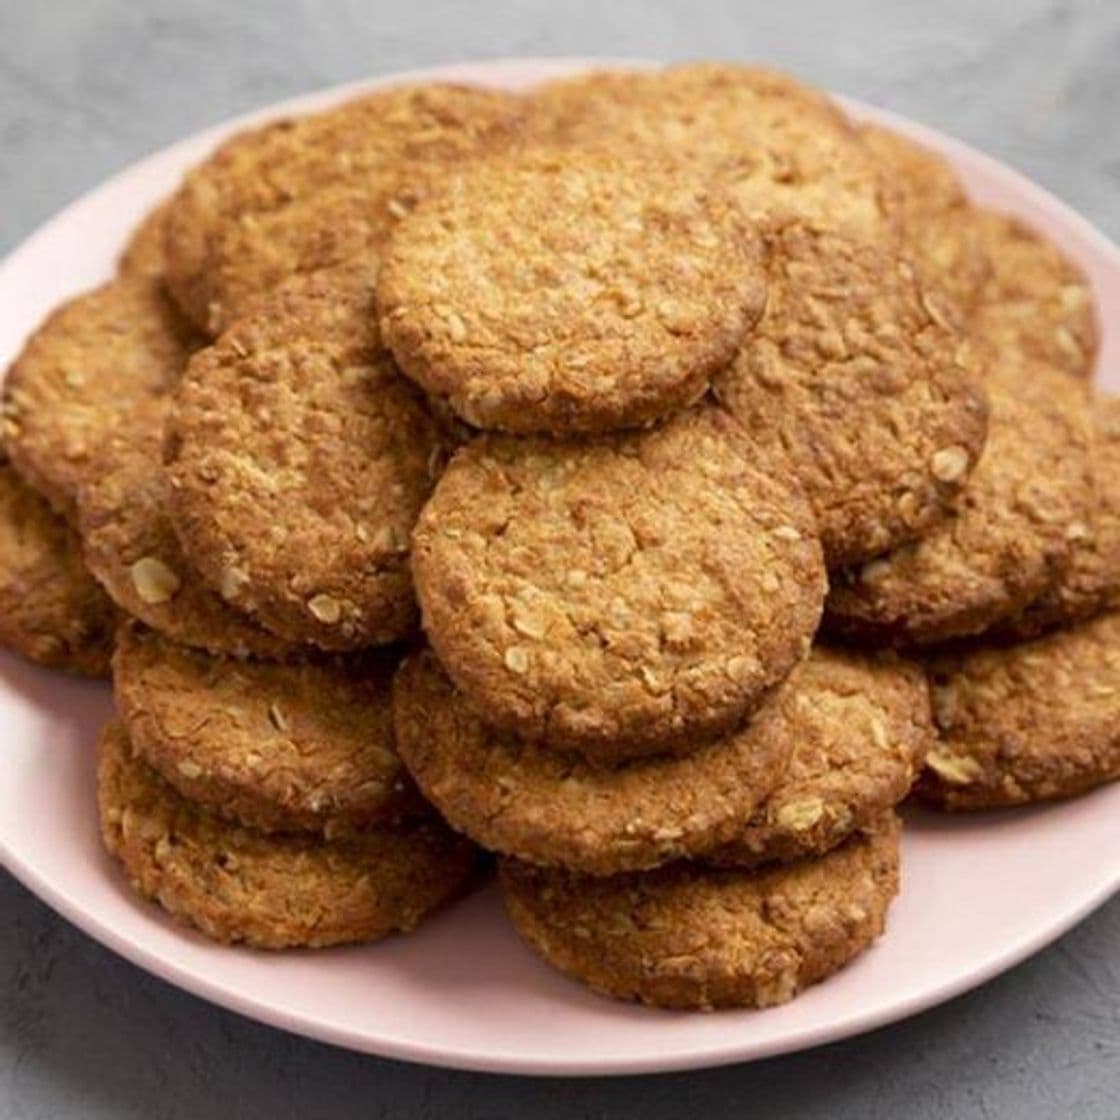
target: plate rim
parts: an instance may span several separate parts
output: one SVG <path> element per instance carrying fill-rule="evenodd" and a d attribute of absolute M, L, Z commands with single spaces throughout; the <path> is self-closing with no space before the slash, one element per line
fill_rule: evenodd
<path fill-rule="evenodd" d="M 442 1068 L 535 1076 L 617 1076 L 711 1068 L 798 1052 L 876 1030 L 953 999 L 1004 972 L 1055 941 L 1120 890 L 1120 866 L 1043 928 L 1032 930 L 974 965 L 897 1003 L 803 1031 L 796 1039 L 779 1038 L 770 1043 L 705 1043 L 692 1049 L 597 1061 L 567 1058 L 561 1053 L 546 1059 L 414 1041 L 310 1020 L 305 1014 L 284 1011 L 256 996 L 241 994 L 149 948 L 143 941 L 113 928 L 107 920 L 68 897 L 0 832 L 0 862 L 29 891 L 81 931 L 142 970 L 193 995 L 268 1026 L 359 1052 Z M 0 283 L 72 214 L 129 178 L 138 177 L 190 145 L 213 144 L 232 131 L 288 113 L 306 112 L 366 91 L 407 82 L 460 80 L 504 85 L 533 73 L 537 81 L 597 68 L 639 68 L 661 65 L 660 60 L 634 57 L 564 55 L 468 60 L 400 71 L 314 89 L 230 117 L 178 139 L 130 163 L 73 199 L 19 242 L 0 260 Z M 832 96 L 855 117 L 888 125 L 957 160 L 972 163 L 1037 208 L 1051 211 L 1120 276 L 1120 246 L 1063 200 L 1012 167 L 954 137 L 908 117 L 847 96 Z"/>

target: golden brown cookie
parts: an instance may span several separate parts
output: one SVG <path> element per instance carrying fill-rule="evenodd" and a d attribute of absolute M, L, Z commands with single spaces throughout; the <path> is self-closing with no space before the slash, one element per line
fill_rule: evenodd
<path fill-rule="evenodd" d="M 385 254 L 377 289 L 383 336 L 405 373 L 475 426 L 517 432 L 600 432 L 644 425 L 702 395 L 712 374 L 727 364 L 761 312 L 766 295 L 760 239 L 723 191 L 697 170 L 676 159 L 586 152 L 577 161 L 564 149 L 520 154 L 467 167 L 397 224 Z"/>
<path fill-rule="evenodd" d="M 134 754 L 120 723 L 110 723 L 102 733 L 98 758 L 98 800 L 103 841 L 110 853 L 120 860 L 135 891 L 156 902 L 177 919 L 224 943 L 242 942 L 258 948 L 317 947 L 375 939 L 414 928 L 428 913 L 467 887 L 474 873 L 477 849 L 433 818 L 392 829 L 376 829 L 335 841 L 302 834 L 272 835 L 257 833 L 218 818 L 188 802 Z"/>
<path fill-rule="evenodd" d="M 137 405 L 104 440 L 88 471 L 90 479 L 78 493 L 78 521 L 85 563 L 120 608 L 176 642 L 220 653 L 276 659 L 289 657 L 296 652 L 292 644 L 267 631 L 228 604 L 204 582 L 184 556 L 169 516 L 170 485 L 161 463 L 164 423 L 170 401 L 162 396 Z"/>
<path fill-rule="evenodd" d="M 408 562 L 409 533 L 443 463 L 441 433 L 414 387 L 401 377 L 378 337 L 372 287 L 376 266 L 365 264 L 294 279 L 270 295 L 214 345 L 196 355 L 178 389 L 170 422 L 167 454 L 176 529 L 188 557 L 225 599 L 286 638 L 337 651 L 401 639 L 415 627 L 417 614 Z"/>
<path fill-rule="evenodd" d="M 817 646 L 783 691 L 790 698 L 786 724 L 793 747 L 789 767 L 776 788 L 732 842 L 705 855 L 705 861 L 720 865 L 747 867 L 827 852 L 858 830 L 866 828 L 906 797 L 934 740 L 928 685 L 922 667 L 890 656 L 870 657 Z"/>
<path fill-rule="evenodd" d="M 187 799 L 204 804 L 220 815 L 265 831 L 310 830 L 334 836 L 424 813 L 425 807 L 394 750 L 390 690 L 393 663 L 385 657 L 365 657 L 286 665 L 217 657 L 176 645 L 134 622 L 119 630 L 113 662 L 114 694 L 117 710 L 136 752 Z"/>
<path fill-rule="evenodd" d="M 988 382 L 991 410 L 988 441 L 978 466 L 959 499 L 955 512 L 919 541 L 834 577 L 826 606 L 826 630 L 861 641 L 920 646 L 976 634 L 1018 614 L 1059 578 L 1071 558 L 1072 540 L 1083 531 L 1091 498 L 1090 437 L 1085 401 L 1061 375 L 1040 368 L 1011 387 L 1002 376 Z"/>
<path fill-rule="evenodd" d="M 41 497 L 29 488 L 0 454 L 0 644 L 40 664 L 91 676 L 107 676 L 116 612 L 103 591 L 81 563 L 78 537 Z"/>
<path fill-rule="evenodd" d="M 784 214 L 821 222 L 840 231 L 871 239 L 898 233 L 892 194 L 884 189 L 876 162 L 840 109 L 821 93 L 776 70 L 715 63 L 695 63 L 660 69 L 596 72 L 542 86 L 533 93 L 529 132 L 551 144 L 566 144 L 585 149 L 671 153 L 716 180 L 736 198 L 746 214 L 757 221 Z"/>
<path fill-rule="evenodd" d="M 732 364 L 713 380 L 714 392 L 760 446 L 784 449 L 817 514 L 827 564 L 830 568 L 861 562 L 915 538 L 944 517 L 950 503 L 965 484 L 984 445 L 988 405 L 974 378 L 982 371 L 956 311 L 923 281 L 915 267 L 892 250 L 794 221 L 768 234 L 769 280 L 766 312 Z"/>
<path fill-rule="evenodd" d="M 426 633 L 453 681 L 497 728 L 606 761 L 672 751 L 687 753 L 706 739 L 728 731 L 803 657 L 817 626 L 825 579 L 813 518 L 802 496 L 779 477 L 785 464 L 758 465 L 759 455 L 739 425 L 713 405 L 703 404 L 650 431 L 589 443 L 484 436 L 456 454 L 421 516 L 413 537 L 412 562 Z"/>
<path fill-rule="evenodd" d="M 925 273 L 967 313 L 971 312 L 991 271 L 991 267 L 974 211 L 956 174 L 948 162 L 930 149 L 883 126 L 865 125 L 860 128 L 861 137 L 879 163 L 885 180 L 893 187 L 898 204 L 904 242 Z"/>
<path fill-rule="evenodd" d="M 981 290 L 973 319 L 974 331 L 999 351 L 1019 352 L 1035 362 L 1081 377 L 1091 377 L 1099 343 L 1099 326 L 1090 282 L 1082 269 L 1044 236 L 1017 219 L 989 211 L 980 211 L 975 218 L 991 265 L 991 275 Z"/>
<path fill-rule="evenodd" d="M 768 1007 L 788 1001 L 804 989 L 838 971 L 865 950 L 884 932 L 887 910 L 899 887 L 899 826 L 891 813 L 869 834 L 858 834 L 826 855 L 760 870 L 716 869 L 681 862 L 650 872 L 596 880 L 503 859 L 499 867 L 506 908 L 521 937 L 547 962 L 604 995 L 672 1008 Z"/>
<path fill-rule="evenodd" d="M 1084 526 L 1077 526 L 1072 541 L 1071 560 L 1056 582 L 1018 616 L 1001 628 L 1001 632 L 1024 640 L 1056 627 L 1067 626 L 1092 617 L 1111 605 L 1120 605 L 1120 398 L 1097 397 L 1093 404 L 1093 430 L 1090 456 L 1093 479 L 1092 500 Z"/>
<path fill-rule="evenodd" d="M 701 853 L 731 839 L 782 777 L 793 745 L 788 722 L 796 714 L 796 672 L 743 728 L 682 758 L 664 757 L 636 760 L 616 768 L 594 767 L 577 756 L 529 744 L 489 728 L 451 683 L 432 653 L 426 650 L 407 658 L 395 677 L 393 702 L 397 749 L 421 789 L 453 827 L 471 836 L 485 847 L 540 864 L 567 866 L 588 874 L 603 875 L 655 866 L 670 860 Z"/>
<path fill-rule="evenodd" d="M 139 401 L 162 395 L 176 382 L 197 339 L 158 285 L 147 277 L 125 277 L 76 298 L 56 309 L 30 338 L 9 371 L 3 390 L 5 444 L 12 462 L 21 475 L 70 521 L 75 518 L 77 490 L 92 476 L 91 462 L 122 415 Z"/>
<path fill-rule="evenodd" d="M 939 738 L 916 790 L 923 800 L 950 810 L 994 808 L 1076 795 L 1120 777 L 1120 614 L 1112 613 L 1085 624 L 1016 646 L 981 648 L 936 659 L 929 665 Z"/>
<path fill-rule="evenodd" d="M 167 220 L 171 201 L 166 199 L 146 214 L 134 230 L 118 260 L 118 273 L 123 276 L 153 280 L 162 283 L 166 270 L 166 254 L 165 249 Z"/>
<path fill-rule="evenodd" d="M 245 304 L 290 275 L 328 268 L 381 245 L 395 221 L 430 191 L 456 163 L 492 152 L 516 136 L 523 108 L 520 99 L 504 92 L 450 85 L 407 85 L 378 91 L 311 116 L 277 121 L 235 135 L 189 175 L 172 201 L 168 217 L 168 284 L 182 307 L 199 327 L 216 336 L 242 314 Z"/>

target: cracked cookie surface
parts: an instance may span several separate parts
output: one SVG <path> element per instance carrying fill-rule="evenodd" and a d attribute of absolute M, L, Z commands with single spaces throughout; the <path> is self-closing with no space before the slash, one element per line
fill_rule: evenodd
<path fill-rule="evenodd" d="M 334 266 L 380 247 L 395 222 L 433 188 L 457 162 L 485 155 L 516 137 L 523 102 L 507 92 L 451 85 L 404 85 L 377 91 L 316 114 L 280 120 L 236 134 L 187 176 L 168 207 L 168 284 L 182 308 L 200 328 L 215 336 L 232 324 L 258 296 L 290 276 Z"/>
<path fill-rule="evenodd" d="M 424 813 L 424 806 L 394 750 L 390 693 L 392 661 L 372 656 L 285 665 L 218 657 L 176 645 L 141 626 L 130 624 L 118 631 L 113 669 L 115 703 L 135 751 L 187 799 L 204 804 L 222 816 L 265 831 L 318 831 L 334 836 Z"/>
<path fill-rule="evenodd" d="M 443 463 L 443 443 L 437 426 L 414 387 L 402 378 L 379 339 L 371 291 L 377 265 L 360 264 L 292 280 L 263 299 L 254 311 L 193 359 L 177 391 L 169 425 L 167 458 L 175 526 L 187 556 L 224 598 L 285 638 L 336 651 L 393 641 L 410 633 L 417 617 L 408 560 L 409 533 Z"/>
<path fill-rule="evenodd" d="M 654 871 L 596 880 L 507 860 L 500 861 L 500 876 L 507 912 L 523 939 L 550 964 L 602 994 L 671 1008 L 767 1007 L 787 1002 L 807 987 L 836 972 L 870 946 L 885 929 L 887 910 L 899 887 L 899 823 L 893 813 L 824 856 L 760 870 L 716 869 L 681 862 Z"/>
<path fill-rule="evenodd" d="M 1114 613 L 1018 646 L 981 648 L 932 660 L 929 666 L 939 741 L 931 752 L 916 792 L 924 800 L 950 810 L 996 808 L 1076 795 L 1120 776 L 1120 614 Z"/>
<path fill-rule="evenodd" d="M 107 724 L 98 748 L 98 802 L 103 843 L 122 864 L 134 890 L 219 942 L 242 942 L 258 948 L 317 947 L 375 939 L 414 928 L 429 912 L 467 888 L 475 872 L 477 848 L 433 819 L 393 829 L 376 829 L 338 840 L 300 834 L 266 835 L 229 823 L 189 803 L 134 754 L 120 723 Z"/>
<path fill-rule="evenodd" d="M 107 676 L 116 620 L 115 608 L 82 563 L 78 535 L 17 474 L 0 453 L 0 644 L 40 664 L 89 676 Z"/>
<path fill-rule="evenodd" d="M 449 178 L 444 187 L 399 223 L 387 248 L 377 287 L 383 335 L 404 371 L 432 395 L 444 399 L 467 422 L 486 429 L 567 434 L 642 426 L 702 395 L 712 374 L 728 363 L 764 305 L 765 283 L 760 239 L 717 185 L 676 159 L 596 153 L 573 160 L 568 153 L 545 151 L 481 163 Z"/>
<path fill-rule="evenodd" d="M 975 382 L 980 366 L 956 311 L 921 279 L 915 267 L 893 251 L 798 222 L 768 232 L 769 292 L 765 314 L 732 363 L 712 383 L 717 396 L 759 444 L 783 449 L 816 512 L 828 567 L 859 563 L 919 536 L 941 518 L 967 480 L 982 450 L 987 429 L 987 407 L 983 391 Z"/>
<path fill-rule="evenodd" d="M 430 649 L 407 658 L 394 681 L 394 721 L 398 751 L 421 789 L 451 824 L 484 846 L 538 863 L 569 866 L 590 874 L 608 875 L 697 854 L 731 838 L 781 777 L 793 745 L 785 722 L 786 706 L 769 699 L 745 727 L 682 758 L 664 757 L 636 760 L 616 768 L 593 766 L 578 756 L 530 744 L 489 728 L 451 683 Z M 788 681 L 777 692 L 795 687 Z"/>
<path fill-rule="evenodd" d="M 707 854 L 704 861 L 719 865 L 747 867 L 827 852 L 859 829 L 866 828 L 906 797 L 934 740 L 928 685 L 921 666 L 891 656 L 867 657 L 846 651 L 817 647 L 770 703 L 786 707 L 785 720 L 792 746 L 789 766 L 776 787 L 732 842 Z"/>
<path fill-rule="evenodd" d="M 714 405 L 706 404 L 674 417 L 659 429 L 588 443 L 485 436 L 457 453 L 422 513 L 413 537 L 412 563 L 426 634 L 454 682 L 496 727 L 603 761 L 674 751 L 684 753 L 732 727 L 804 656 L 817 625 L 826 578 L 812 515 L 802 495 L 781 479 L 788 471 L 777 460 L 759 465 L 759 453 L 738 424 Z"/>

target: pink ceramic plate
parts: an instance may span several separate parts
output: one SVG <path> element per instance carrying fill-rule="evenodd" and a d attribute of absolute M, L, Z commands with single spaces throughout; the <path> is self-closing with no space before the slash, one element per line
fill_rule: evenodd
<path fill-rule="evenodd" d="M 788 1005 L 759 1013 L 678 1014 L 643 1009 L 598 998 L 533 959 L 503 918 L 497 894 L 490 888 L 456 905 L 414 935 L 374 946 L 315 953 L 268 954 L 217 947 L 171 923 L 131 894 L 98 842 L 93 790 L 92 743 L 110 704 L 106 687 L 67 680 L 0 654 L 0 725 L 4 733 L 4 778 L 0 792 L 0 845 L 6 866 L 39 896 L 82 929 L 145 969 L 207 999 L 276 1026 L 362 1051 L 440 1065 L 522 1073 L 599 1074 L 667 1070 L 735 1062 L 806 1048 L 880 1026 L 950 998 L 1008 968 L 1058 936 L 1108 897 L 1120 883 L 1120 785 L 1072 802 L 1029 811 L 954 819 L 917 814 L 907 822 L 903 887 L 884 940 L 854 966 Z M 72 205 L 27 240 L 0 267 L 0 366 L 5 366 L 43 314 L 62 298 L 105 278 L 131 224 L 226 133 L 260 117 L 311 110 L 369 87 L 365 83 L 294 100 L 190 138 L 137 164 Z M 954 161 L 977 199 L 1024 215 L 1083 263 L 1093 280 L 1106 328 L 1102 362 L 1104 381 L 1120 389 L 1120 251 L 1059 201 L 994 161 L 952 140 L 894 117 L 853 104 L 851 110 L 882 120 L 943 151 Z M 393 78 L 462 80 L 515 88 L 597 64 L 595 60 L 530 60 L 456 66 Z"/>

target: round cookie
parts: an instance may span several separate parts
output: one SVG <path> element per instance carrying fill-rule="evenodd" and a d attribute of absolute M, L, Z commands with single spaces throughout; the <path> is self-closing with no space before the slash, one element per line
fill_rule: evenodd
<path fill-rule="evenodd" d="M 972 207 L 956 174 L 947 161 L 922 145 L 883 126 L 865 125 L 860 128 L 861 137 L 881 167 L 884 177 L 894 189 L 898 204 L 904 242 L 925 273 L 967 313 L 974 307 L 991 268 Z"/>
<path fill-rule="evenodd" d="M 644 425 L 702 395 L 712 374 L 727 364 L 762 310 L 766 293 L 760 240 L 723 191 L 681 160 L 587 152 L 577 160 L 561 150 L 530 152 L 474 165 L 449 178 L 445 187 L 399 221 L 385 254 L 376 290 L 384 338 L 405 373 L 475 426 L 517 432 L 601 432 Z"/>
<path fill-rule="evenodd" d="M 602 994 L 667 1008 L 767 1007 L 786 1002 L 809 986 L 833 974 L 868 948 L 884 932 L 887 910 L 899 887 L 899 824 L 892 813 L 867 834 L 860 833 L 824 856 L 762 870 L 714 869 L 683 862 L 645 873 L 595 880 L 503 859 L 500 874 L 506 908 L 521 937 L 547 962 Z"/>
<path fill-rule="evenodd" d="M 913 265 L 894 251 L 795 221 L 769 232 L 769 291 L 765 315 L 732 364 L 714 378 L 713 391 L 759 445 L 784 449 L 817 515 L 827 565 L 831 568 L 861 562 L 921 535 L 946 514 L 947 508 L 966 482 L 984 445 L 988 412 L 983 392 L 974 382 L 980 366 L 955 310 L 925 283 Z"/>
<path fill-rule="evenodd" d="M 175 525 L 186 555 L 225 599 L 289 640 L 341 651 L 392 641 L 407 635 L 416 625 L 416 608 L 408 562 L 409 533 L 444 461 L 440 432 L 415 389 L 399 375 L 378 334 L 373 307 L 374 265 L 363 264 L 292 280 L 260 302 L 256 310 L 192 360 L 176 394 L 166 450 Z"/>
<path fill-rule="evenodd" d="M 1016 646 L 980 648 L 939 658 L 929 665 L 939 742 L 930 753 L 917 792 L 923 801 L 951 810 L 995 808 L 1076 795 L 1120 776 L 1120 614 L 1111 613 L 1088 623 Z"/>
<path fill-rule="evenodd" d="M 1078 377 L 1091 377 L 1099 343 L 1099 326 L 1090 282 L 1082 269 L 1042 235 L 1017 219 L 989 211 L 979 211 L 974 217 L 991 266 L 991 274 L 980 293 L 973 319 L 973 331 L 999 352 L 1023 353 L 1031 362 L 1061 370 Z"/>
<path fill-rule="evenodd" d="M 521 99 L 500 91 L 451 85 L 405 85 L 372 93 L 311 116 L 277 121 L 235 135 L 188 175 L 169 207 L 167 243 L 169 287 L 184 310 L 202 330 L 218 335 L 241 315 L 247 303 L 292 274 L 317 271 L 380 247 L 396 220 L 429 192 L 456 163 L 493 152 L 516 137 L 522 112 Z"/>
<path fill-rule="evenodd" d="M 706 854 L 704 861 L 718 865 L 747 867 L 827 852 L 856 831 L 866 828 L 906 797 L 934 740 L 928 685 L 922 667 L 890 656 L 872 658 L 816 646 L 808 660 L 796 670 L 787 689 L 797 701 L 787 720 L 794 746 L 786 774 L 732 843 Z"/>
<path fill-rule="evenodd" d="M 959 500 L 955 512 L 917 542 L 836 576 L 826 602 L 825 630 L 857 640 L 919 647 L 979 633 L 1019 613 L 1056 581 L 1070 561 L 1073 538 L 1083 532 L 1091 494 L 1089 427 L 1084 402 L 1061 375 L 1039 368 L 1028 377 L 1012 376 L 1017 386 L 1011 388 L 1002 375 L 987 382 L 991 409 L 988 440 L 980 462 Z"/>
<path fill-rule="evenodd" d="M 707 403 L 646 432 L 589 443 L 484 436 L 457 453 L 419 519 L 412 542 L 413 571 L 427 636 L 454 682 L 497 728 L 601 761 L 696 749 L 705 739 L 730 731 L 805 654 L 817 625 L 826 580 L 812 516 L 802 496 L 780 479 L 786 468 L 775 461 L 759 466 L 759 454 L 735 420 Z"/>
<path fill-rule="evenodd" d="M 117 268 L 119 275 L 140 279 L 144 278 L 162 283 L 166 270 L 166 254 L 165 249 L 167 220 L 171 201 L 166 199 L 148 212 L 135 228 L 118 259 Z"/>
<path fill-rule="evenodd" d="M 177 642 L 217 653 L 279 659 L 295 654 L 294 645 L 267 631 L 226 603 L 218 593 L 205 584 L 184 556 L 169 516 L 170 485 L 161 463 L 164 423 L 170 401 L 165 396 L 139 404 L 105 437 L 99 455 L 90 462 L 90 480 L 78 493 L 78 520 L 85 563 L 120 609 Z"/>
<path fill-rule="evenodd" d="M 1097 397 L 1093 405 L 1093 436 L 1090 453 L 1093 481 L 1092 502 L 1086 522 L 1073 536 L 1071 561 L 1056 582 L 1018 616 L 1001 628 L 1001 632 L 1019 639 L 1031 638 L 1053 628 L 1070 625 L 1094 616 L 1110 605 L 1120 605 L 1120 398 Z"/>
<path fill-rule="evenodd" d="M 76 298 L 56 309 L 30 338 L 9 371 L 3 389 L 5 446 L 17 471 L 71 522 L 75 518 L 77 490 L 95 474 L 91 465 L 110 431 L 134 403 L 164 394 L 177 380 L 197 339 L 156 282 L 146 278 L 125 277 Z"/>
<path fill-rule="evenodd" d="M 789 722 L 795 712 L 796 674 L 746 724 L 728 737 L 702 747 L 686 758 L 663 757 L 637 760 L 617 768 L 596 767 L 576 756 L 527 743 L 489 728 L 447 678 L 434 655 L 426 649 L 405 660 L 394 681 L 393 707 L 397 749 L 423 793 L 452 825 L 488 848 L 540 864 L 566 866 L 594 876 L 646 868 L 677 858 L 698 855 L 731 839 L 778 782 L 788 762 L 792 745 Z"/>
<path fill-rule="evenodd" d="M 110 601 L 81 563 L 78 537 L 0 456 L 0 644 L 40 664 L 96 677 L 108 675 L 116 613 Z"/>
<path fill-rule="evenodd" d="M 392 664 L 387 658 L 368 657 L 286 665 L 215 657 L 177 645 L 134 623 L 120 629 L 112 662 L 116 708 L 137 754 L 189 800 L 203 804 L 225 817 L 264 831 L 320 831 L 335 836 L 425 813 L 425 807 L 394 750 L 390 696 Z"/>
<path fill-rule="evenodd" d="M 98 754 L 98 800 L 103 844 L 120 861 L 133 888 L 181 921 L 194 926 L 214 940 L 263 948 L 316 947 L 371 940 L 414 928 L 429 912 L 467 888 L 475 872 L 477 849 L 433 818 L 393 829 L 377 829 L 335 841 L 303 834 L 265 835 L 221 820 L 185 800 L 134 754 L 121 725 L 111 722 L 102 733 Z"/>
<path fill-rule="evenodd" d="M 782 73 L 764 68 L 695 62 L 662 69 L 596 72 L 539 87 L 533 94 L 528 132 L 545 142 L 594 149 L 674 154 L 730 192 L 750 219 L 764 221 L 776 215 L 796 215 L 863 238 L 897 237 L 898 221 L 891 192 L 885 189 L 876 162 L 840 109 L 823 94 Z"/>

